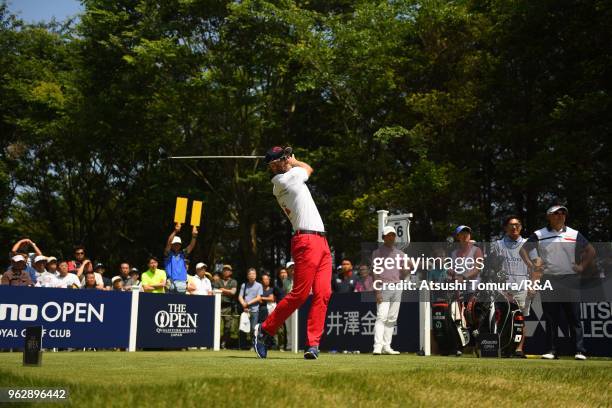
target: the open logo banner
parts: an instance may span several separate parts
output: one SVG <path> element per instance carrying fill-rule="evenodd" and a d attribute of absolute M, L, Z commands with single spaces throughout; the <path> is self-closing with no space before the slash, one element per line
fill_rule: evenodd
<path fill-rule="evenodd" d="M 43 327 L 42 347 L 47 348 L 102 348 L 127 347 L 129 342 L 131 307 L 131 293 L 62 289 L 15 287 L 0 287 L 0 348 L 23 348 L 26 327 L 39 325 Z"/>
<path fill-rule="evenodd" d="M 349 293 L 345 294 L 332 294 L 327 310 L 325 327 L 320 346 L 321 350 L 334 351 L 350 351 L 371 352 L 373 348 L 377 305 L 373 293 Z M 416 352 L 419 348 L 419 303 L 412 299 L 416 295 L 411 292 L 404 292 L 397 323 L 392 342 L 392 347 L 398 351 L 407 352 Z M 311 298 L 299 309 L 299 320 L 300 348 L 304 346 L 304 337 L 301 333 L 306 333 L 306 325 L 308 313 L 310 308 Z"/>
<path fill-rule="evenodd" d="M 138 309 L 137 348 L 171 348 L 194 347 L 212 347 L 214 330 L 214 296 L 190 296 L 182 295 L 141 293 L 139 297 Z"/>

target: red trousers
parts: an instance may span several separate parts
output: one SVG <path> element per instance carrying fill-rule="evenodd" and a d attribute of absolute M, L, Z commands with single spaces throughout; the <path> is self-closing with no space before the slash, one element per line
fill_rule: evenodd
<path fill-rule="evenodd" d="M 286 319 L 305 302 L 312 291 L 313 296 L 307 323 L 307 329 L 306 346 L 318 346 L 324 329 L 328 304 L 331 294 L 331 283 L 332 263 L 330 250 L 325 237 L 313 234 L 297 234 L 292 237 L 291 244 L 291 252 L 295 264 L 292 290 L 278 304 L 262 325 L 263 330 L 270 335 L 275 335 L 278 328 L 282 326 Z"/>

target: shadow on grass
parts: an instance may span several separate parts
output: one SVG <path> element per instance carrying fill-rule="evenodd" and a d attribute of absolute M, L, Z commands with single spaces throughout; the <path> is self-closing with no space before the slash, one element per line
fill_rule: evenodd
<path fill-rule="evenodd" d="M 245 356 L 232 355 L 228 356 L 222 356 L 223 358 L 238 359 L 242 359 L 263 360 L 294 360 L 297 358 L 287 357 L 268 357 L 265 359 L 260 359 L 255 356 L 256 355 L 250 356 Z"/>

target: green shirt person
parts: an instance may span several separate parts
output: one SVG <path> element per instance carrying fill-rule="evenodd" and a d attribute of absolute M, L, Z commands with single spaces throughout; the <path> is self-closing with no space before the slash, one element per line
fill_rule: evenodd
<path fill-rule="evenodd" d="M 150 257 L 148 260 L 148 270 L 142 273 L 141 278 L 141 284 L 144 292 L 153 293 L 165 293 L 166 279 L 166 272 L 163 270 L 157 269 L 158 264 L 158 260 L 154 257 Z"/>

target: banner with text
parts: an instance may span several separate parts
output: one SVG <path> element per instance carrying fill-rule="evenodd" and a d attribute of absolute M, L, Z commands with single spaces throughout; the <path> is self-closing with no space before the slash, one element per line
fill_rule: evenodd
<path fill-rule="evenodd" d="M 25 328 L 39 325 L 43 327 L 42 348 L 123 348 L 128 346 L 131 310 L 131 293 L 64 289 L 17 287 L 0 286 L 0 348 L 24 348 Z"/>
<path fill-rule="evenodd" d="M 376 317 L 376 304 L 373 292 L 363 293 L 332 294 L 328 307 L 326 318 L 326 323 L 320 346 L 321 350 L 342 352 L 346 351 L 373 352 L 374 332 Z M 404 352 L 416 352 L 419 348 L 419 304 L 416 300 L 416 292 L 403 292 L 399 314 L 392 342 L 392 348 Z M 307 318 L 310 307 L 311 298 L 299 309 L 299 318 L 300 348 L 304 346 L 307 323 Z"/>
<path fill-rule="evenodd" d="M 589 356 L 612 357 L 612 302 L 582 302 L 580 306 L 580 319 L 583 330 L 584 344 Z M 545 333 L 546 323 L 540 298 L 536 297 L 531 307 L 530 315 L 525 318 L 525 332 L 526 336 L 525 351 L 529 354 L 540 354 L 547 353 Z M 558 351 L 564 355 L 575 353 L 570 331 L 564 315 L 560 312 L 559 333 L 561 350 Z"/>
<path fill-rule="evenodd" d="M 137 348 L 172 348 L 195 347 L 213 347 L 214 320 L 214 296 L 189 296 L 185 295 L 141 293 L 139 297 L 138 309 Z"/>

